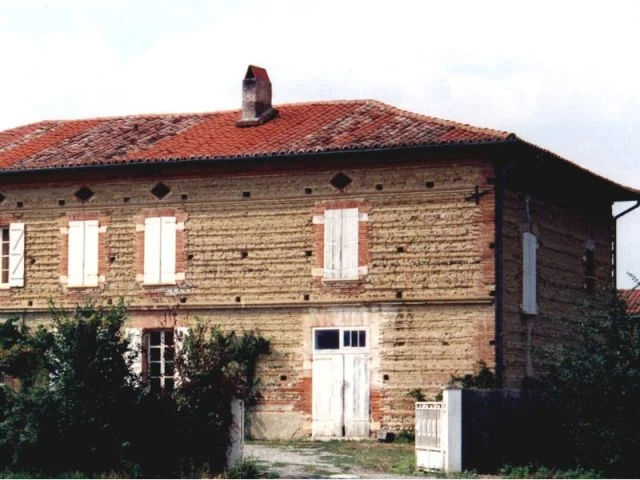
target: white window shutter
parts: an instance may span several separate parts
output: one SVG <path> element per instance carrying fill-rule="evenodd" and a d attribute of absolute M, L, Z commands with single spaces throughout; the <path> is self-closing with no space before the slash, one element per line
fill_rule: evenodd
<path fill-rule="evenodd" d="M 340 278 L 345 279 L 358 279 L 358 254 L 359 232 L 359 213 L 357 208 L 351 208 L 342 210 L 342 226 L 341 230 L 342 234 L 341 243 L 341 273 Z"/>
<path fill-rule="evenodd" d="M 334 279 L 339 278 L 339 247 L 340 217 L 340 210 L 325 210 L 324 215 L 324 279 Z"/>
<path fill-rule="evenodd" d="M 98 273 L 99 237 L 99 225 L 97 220 L 93 220 L 84 222 L 84 254 L 83 277 L 83 286 L 98 286 Z"/>
<path fill-rule="evenodd" d="M 24 248 L 25 238 L 24 234 L 25 228 L 24 223 L 11 223 L 9 227 L 9 241 L 10 245 L 9 268 L 9 285 L 15 287 L 24 287 Z"/>
<path fill-rule="evenodd" d="M 142 375 L 142 355 L 143 351 L 142 346 L 142 336 L 143 332 L 142 329 L 136 328 L 125 328 L 125 334 L 128 338 L 129 342 L 129 350 L 135 353 L 135 357 L 131 366 L 132 371 L 137 375 Z"/>
<path fill-rule="evenodd" d="M 526 231 L 523 235 L 523 282 L 522 289 L 523 293 L 522 304 L 522 312 L 533 315 L 537 314 L 537 294 L 536 290 L 537 276 L 536 266 L 537 256 L 537 239 L 535 235 Z"/>
<path fill-rule="evenodd" d="M 156 284 L 160 283 L 161 227 L 161 217 L 145 218 L 144 241 L 144 284 Z"/>
<path fill-rule="evenodd" d="M 84 247 L 84 222 L 80 221 L 70 221 L 68 227 L 68 286 L 82 286 L 84 277 L 83 273 Z"/>
<path fill-rule="evenodd" d="M 187 359 L 184 350 L 184 343 L 186 338 L 189 333 L 189 327 L 176 327 L 175 330 L 174 345 L 175 343 L 175 357 L 176 359 L 183 355 L 185 355 L 183 359 L 186 365 Z M 176 387 L 180 387 L 182 382 L 182 378 L 178 371 L 177 367 L 174 371 L 174 379 Z"/>
<path fill-rule="evenodd" d="M 176 217 L 161 217 L 161 246 L 160 269 L 160 281 L 164 284 L 174 284 L 176 281 Z"/>

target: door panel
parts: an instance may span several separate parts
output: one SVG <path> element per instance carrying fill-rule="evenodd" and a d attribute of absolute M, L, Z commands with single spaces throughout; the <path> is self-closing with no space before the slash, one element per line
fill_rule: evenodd
<path fill-rule="evenodd" d="M 345 437 L 369 437 L 369 366 L 368 355 L 362 354 L 346 354 L 344 357 L 344 415 Z"/>
<path fill-rule="evenodd" d="M 332 355 L 316 355 L 313 360 L 312 383 L 312 437 L 339 437 L 343 435 L 342 429 L 343 423 L 342 415 L 343 409 L 343 381 L 344 375 L 342 354 L 334 354 Z"/>

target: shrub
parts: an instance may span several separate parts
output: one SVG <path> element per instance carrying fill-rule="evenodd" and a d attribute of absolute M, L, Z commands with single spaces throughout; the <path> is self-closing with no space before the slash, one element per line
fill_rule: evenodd
<path fill-rule="evenodd" d="M 18 378 L 18 389 L 0 388 L 0 460 L 8 472 L 26 472 L 34 476 L 62 475 L 66 472 L 77 472 L 81 476 L 100 476 L 109 471 L 135 477 L 168 477 L 191 476 L 198 472 L 221 473 L 225 467 L 231 417 L 230 402 L 232 397 L 251 399 L 255 391 L 255 365 L 260 354 L 268 352 L 268 342 L 253 333 L 224 334 L 217 328 L 209 329 L 202 324 L 190 331 L 185 340 L 187 356 L 176 359 L 183 381 L 173 394 L 154 393 L 130 370 L 137 352 L 131 351 L 129 342 L 122 332 L 126 317 L 125 305 L 121 303 L 108 309 L 86 304 L 70 313 L 52 307 L 53 329 L 38 328 L 32 335 L 26 328 L 18 328 L 13 319 L 0 326 L 0 372 Z"/>
<path fill-rule="evenodd" d="M 568 343 L 550 353 L 552 360 L 544 379 L 545 396 L 557 412 L 573 450 L 566 453 L 578 467 L 603 471 L 606 475 L 637 477 L 640 472 L 640 459 L 637 454 L 640 448 L 640 408 L 640 320 L 628 313 L 624 301 L 614 301 L 606 316 L 585 318 L 576 328 L 580 341 L 574 344 Z"/>

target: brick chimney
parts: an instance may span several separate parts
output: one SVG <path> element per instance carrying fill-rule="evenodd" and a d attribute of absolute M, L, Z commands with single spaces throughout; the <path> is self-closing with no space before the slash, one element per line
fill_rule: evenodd
<path fill-rule="evenodd" d="M 238 127 L 249 127 L 263 124 L 277 116 L 277 110 L 273 109 L 271 104 L 272 94 L 272 89 L 270 80 L 266 70 L 260 67 L 249 65 L 243 82 L 242 97 L 242 117 L 236 123 Z"/>

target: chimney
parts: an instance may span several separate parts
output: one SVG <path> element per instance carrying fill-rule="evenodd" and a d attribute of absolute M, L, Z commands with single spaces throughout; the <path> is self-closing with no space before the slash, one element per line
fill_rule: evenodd
<path fill-rule="evenodd" d="M 236 123 L 238 127 L 249 127 L 263 124 L 277 116 L 277 110 L 273 109 L 271 103 L 272 92 L 271 83 L 266 70 L 260 67 L 249 65 L 243 82 L 242 97 L 242 117 Z"/>

